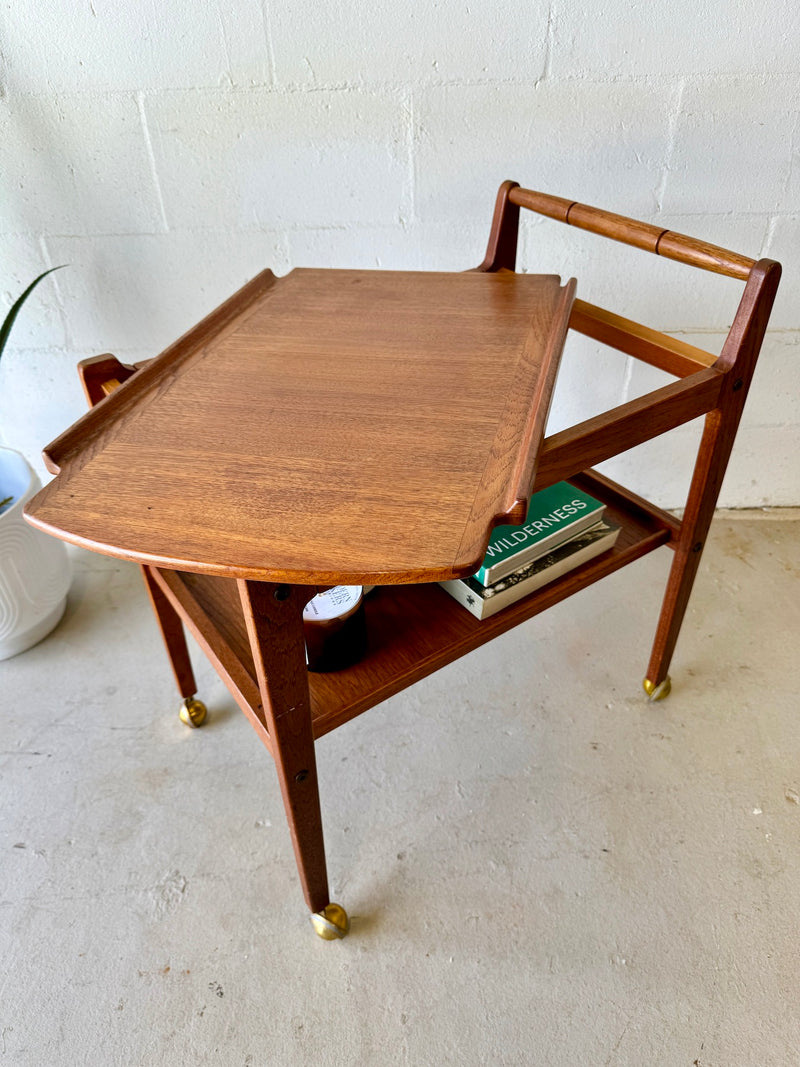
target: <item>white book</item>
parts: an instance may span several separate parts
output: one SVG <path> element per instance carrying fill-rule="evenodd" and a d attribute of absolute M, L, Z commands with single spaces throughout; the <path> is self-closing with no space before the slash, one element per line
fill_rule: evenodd
<path fill-rule="evenodd" d="M 447 592 L 479 619 L 487 618 L 611 548 L 616 542 L 620 528 L 606 521 L 601 521 L 568 541 L 559 545 L 552 551 L 532 561 L 489 586 L 485 586 L 473 576 L 439 583 Z"/>

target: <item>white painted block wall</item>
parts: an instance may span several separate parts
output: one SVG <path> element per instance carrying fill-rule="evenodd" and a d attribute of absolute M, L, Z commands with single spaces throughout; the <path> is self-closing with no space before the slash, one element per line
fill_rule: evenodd
<path fill-rule="evenodd" d="M 799 433 L 800 369 L 800 159 L 800 7 L 792 0 L 610 0 L 598 6 L 570 0 L 528 0 L 524 5 L 449 0 L 312 3 L 295 0 L 158 0 L 10 0 L 2 13 L 2 196 L 0 200 L 0 290 L 5 308 L 38 272 L 59 262 L 70 265 L 43 283 L 19 320 L 0 370 L 0 437 L 32 457 L 85 409 L 75 373 L 76 360 L 110 350 L 126 362 L 154 355 L 263 267 L 284 273 L 296 265 L 463 270 L 482 259 L 496 188 L 504 178 L 674 228 L 755 257 L 770 256 L 784 263 L 784 279 L 722 496 L 725 506 L 800 505 Z M 529 215 L 523 225 L 519 268 L 578 275 L 580 295 L 708 348 L 719 348 L 740 294 L 741 284 L 694 271 Z M 662 376 L 580 339 L 572 339 L 565 359 L 550 424 L 552 430 L 653 387 Z M 698 428 L 688 427 L 617 460 L 611 469 L 664 506 L 681 505 Z"/>

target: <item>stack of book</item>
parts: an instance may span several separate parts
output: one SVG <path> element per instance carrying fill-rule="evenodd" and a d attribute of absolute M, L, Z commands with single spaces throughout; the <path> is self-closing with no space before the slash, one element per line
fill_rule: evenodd
<path fill-rule="evenodd" d="M 567 482 L 560 482 L 532 496 L 524 524 L 495 527 L 481 568 L 473 576 L 439 583 L 445 590 L 480 620 L 488 617 L 612 547 L 619 533 L 619 527 L 604 519 L 605 505 Z"/>

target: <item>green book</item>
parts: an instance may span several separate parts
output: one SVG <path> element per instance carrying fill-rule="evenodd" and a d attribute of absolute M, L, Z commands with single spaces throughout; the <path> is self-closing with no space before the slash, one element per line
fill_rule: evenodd
<path fill-rule="evenodd" d="M 533 495 L 530 501 L 525 522 L 517 526 L 505 525 L 496 527 L 493 531 L 482 566 L 474 576 L 477 581 L 488 586 L 556 547 L 599 521 L 604 513 L 605 505 L 566 482 L 559 482 Z"/>
<path fill-rule="evenodd" d="M 616 541 L 620 528 L 605 521 L 600 521 L 540 557 L 525 564 L 519 569 L 489 586 L 485 586 L 473 576 L 439 583 L 449 594 L 480 620 L 487 618 L 611 548 Z"/>

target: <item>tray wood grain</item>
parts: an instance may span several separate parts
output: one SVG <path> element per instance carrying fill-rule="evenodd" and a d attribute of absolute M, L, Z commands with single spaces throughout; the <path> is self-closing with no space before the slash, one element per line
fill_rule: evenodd
<path fill-rule="evenodd" d="M 58 475 L 27 507 L 28 518 L 37 527 L 91 549 L 153 565 L 207 574 L 300 584 L 395 583 L 439 580 L 475 571 L 495 523 L 523 520 L 575 291 L 552 275 L 297 270 L 279 281 L 267 271 L 100 403 L 45 452 Z"/>

